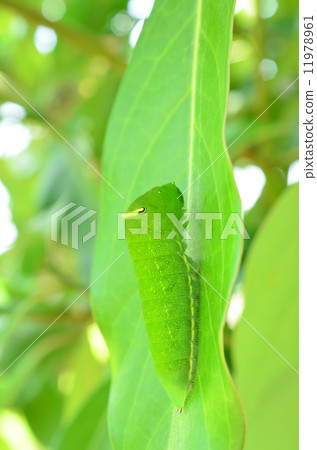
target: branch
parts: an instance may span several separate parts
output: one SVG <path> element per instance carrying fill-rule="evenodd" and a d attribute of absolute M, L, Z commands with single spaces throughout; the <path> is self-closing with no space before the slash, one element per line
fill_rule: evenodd
<path fill-rule="evenodd" d="M 71 27 L 58 22 L 52 22 L 47 19 L 38 12 L 28 7 L 23 3 L 12 0 L 0 0 L 0 4 L 24 17 L 26 20 L 35 24 L 42 24 L 54 30 L 58 36 L 66 39 L 81 50 L 89 53 L 102 54 L 110 63 L 116 72 L 122 75 L 126 67 L 126 63 L 116 55 L 114 53 L 110 42 L 117 38 L 113 36 L 100 36 L 87 30 Z"/>

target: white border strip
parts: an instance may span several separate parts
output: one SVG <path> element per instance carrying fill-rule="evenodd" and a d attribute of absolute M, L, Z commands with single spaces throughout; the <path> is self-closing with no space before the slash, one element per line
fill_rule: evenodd
<path fill-rule="evenodd" d="M 299 155 L 300 177 L 300 290 L 300 426 L 300 449 L 307 449 L 316 448 L 317 437 L 316 430 L 317 380 L 316 336 L 317 320 L 317 266 L 316 262 L 317 250 L 317 162 L 316 143 L 314 155 L 314 167 L 315 179 L 307 179 L 305 171 L 306 165 L 305 159 L 306 153 L 306 130 L 303 124 L 307 120 L 306 107 L 306 90 L 311 90 L 316 83 L 317 63 L 317 2 L 312 0 L 300 0 L 299 19 L 299 72 L 300 76 L 299 91 Z M 304 23 L 308 22 L 303 18 L 313 16 L 313 48 L 314 74 L 303 74 L 305 58 L 304 60 Z M 317 90 L 314 94 L 314 119 L 317 123 Z M 315 122 L 314 127 L 315 136 L 317 130 Z"/>

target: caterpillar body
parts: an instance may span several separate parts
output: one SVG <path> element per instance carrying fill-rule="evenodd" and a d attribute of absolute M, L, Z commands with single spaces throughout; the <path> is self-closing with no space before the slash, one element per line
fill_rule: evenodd
<path fill-rule="evenodd" d="M 196 370 L 198 326 L 198 284 L 197 275 L 192 268 L 193 263 L 185 253 L 185 246 L 180 232 L 175 230 L 176 234 L 172 240 L 169 236 L 173 226 L 167 213 L 173 213 L 178 220 L 184 215 L 183 207 L 184 201 L 179 190 L 173 182 L 166 185 L 154 188 L 134 201 L 130 206 L 124 216 L 126 223 L 126 238 L 137 279 L 146 329 L 155 370 L 162 384 L 180 413 L 192 388 Z M 132 230 L 138 227 L 136 220 L 143 214 L 147 214 L 147 234 L 134 234 Z M 160 238 L 154 235 L 155 221 L 158 213 L 160 214 L 161 232 Z"/>

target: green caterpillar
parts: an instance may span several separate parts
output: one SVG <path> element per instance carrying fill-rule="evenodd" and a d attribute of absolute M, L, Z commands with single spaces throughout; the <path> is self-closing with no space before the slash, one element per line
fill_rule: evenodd
<path fill-rule="evenodd" d="M 167 213 L 173 213 L 178 220 L 184 215 L 184 201 L 179 190 L 173 182 L 163 186 L 154 188 L 134 201 L 124 215 L 126 222 L 126 238 L 129 250 L 133 263 L 138 283 L 146 329 L 155 368 L 162 384 L 177 408 L 178 412 L 182 411 L 186 400 L 192 389 L 196 370 L 198 326 L 198 284 L 197 275 L 191 267 L 193 263 L 185 253 L 185 245 L 181 235 L 177 230 L 173 239 L 167 237 L 174 227 Z M 147 234 L 134 234 L 130 230 L 140 228 L 140 219 L 142 214 L 147 214 L 148 230 Z M 155 224 L 159 215 L 160 212 L 161 222 L 161 238 L 154 234 Z"/>

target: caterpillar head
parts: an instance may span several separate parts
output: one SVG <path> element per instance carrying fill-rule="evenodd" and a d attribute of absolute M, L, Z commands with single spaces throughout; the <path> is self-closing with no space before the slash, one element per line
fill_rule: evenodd
<path fill-rule="evenodd" d="M 155 187 L 132 202 L 124 216 L 125 219 L 134 218 L 145 213 L 151 214 L 156 213 L 174 213 L 177 217 L 181 217 L 184 213 L 183 209 L 184 201 L 180 191 L 174 183 L 170 183 L 165 185 Z"/>

